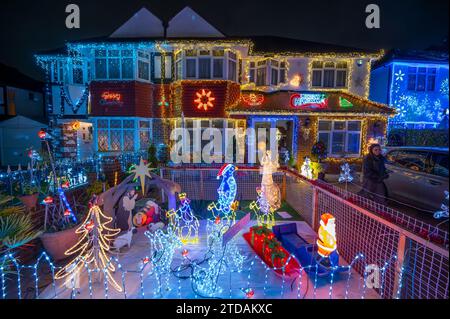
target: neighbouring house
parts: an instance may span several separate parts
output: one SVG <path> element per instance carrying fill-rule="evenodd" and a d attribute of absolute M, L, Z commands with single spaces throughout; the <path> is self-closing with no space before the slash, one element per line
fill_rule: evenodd
<path fill-rule="evenodd" d="M 43 83 L 27 76 L 12 67 L 0 63 L 0 165 L 3 166 L 11 165 L 15 166 L 19 164 L 26 166 L 30 162 L 27 149 L 32 147 L 36 150 L 41 150 L 41 142 L 38 136 L 38 131 L 43 128 L 47 127 L 46 122 L 46 115 L 44 109 L 44 105 Z"/>
<path fill-rule="evenodd" d="M 43 91 L 44 83 L 27 76 L 14 68 L 0 63 L 0 119 L 4 119 L 12 116 L 21 115 L 37 121 L 45 121 L 46 116 L 44 108 L 44 96 Z"/>
<path fill-rule="evenodd" d="M 389 52 L 386 56 L 375 63 L 371 73 L 370 90 L 370 99 L 382 103 L 395 107 L 398 114 L 389 121 L 389 128 L 425 129 L 448 128 L 449 96 L 449 68 L 448 51 L 424 50 L 400 50 L 396 49 Z"/>
<path fill-rule="evenodd" d="M 42 142 L 38 135 L 38 131 L 48 128 L 46 124 L 31 119 L 20 115 L 18 115 L 5 120 L 0 121 L 0 164 L 4 167 L 8 165 L 15 166 L 21 164 L 23 168 L 26 168 L 30 160 L 28 153 L 30 148 L 38 151 L 41 150 Z"/>
<path fill-rule="evenodd" d="M 181 127 L 191 130 L 198 126 L 203 132 L 209 128 L 217 128 L 226 133 L 226 128 L 275 128 L 279 131 L 280 151 L 299 163 L 310 154 L 312 145 L 319 140 L 325 142 L 330 162 L 360 161 L 371 141 L 384 138 L 388 118 L 395 114 L 395 110 L 385 104 L 369 101 L 370 73 L 372 63 L 383 56 L 383 51 L 357 49 L 334 45 L 270 36 L 231 37 L 224 34 L 187 6 L 171 19 L 165 28 L 162 21 L 144 7 L 108 37 L 68 42 L 65 49 L 37 54 L 37 61 L 46 72 L 48 89 L 52 97 L 48 102 L 47 109 L 55 130 L 60 132 L 61 142 L 59 157 L 89 157 L 96 153 L 113 156 L 147 149 L 150 142 L 170 145 L 170 129 Z M 188 146 L 197 155 L 208 141 L 195 142 L 191 140 Z"/>

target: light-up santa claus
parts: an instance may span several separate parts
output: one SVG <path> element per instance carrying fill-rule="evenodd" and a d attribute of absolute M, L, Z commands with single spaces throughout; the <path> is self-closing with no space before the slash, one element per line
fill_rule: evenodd
<path fill-rule="evenodd" d="M 334 216 L 328 213 L 326 213 L 321 216 L 320 225 L 318 232 L 319 239 L 317 241 L 318 250 L 318 254 L 322 257 L 330 257 L 331 254 L 335 252 L 337 248 L 336 235 L 335 224 L 335 220 Z"/>

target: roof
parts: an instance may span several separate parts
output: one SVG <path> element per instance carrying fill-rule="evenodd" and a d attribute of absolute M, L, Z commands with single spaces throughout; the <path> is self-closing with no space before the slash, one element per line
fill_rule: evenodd
<path fill-rule="evenodd" d="M 294 91 L 278 91 L 271 93 L 265 93 L 258 91 L 242 91 L 241 100 L 237 105 L 228 109 L 228 113 L 237 115 L 242 114 L 252 114 L 256 115 L 269 114 L 308 114 L 347 115 L 350 113 L 355 116 L 376 115 L 392 116 L 396 114 L 395 109 L 383 104 L 372 101 L 350 93 L 339 91 L 328 91 L 324 92 L 318 91 Z M 291 107 L 291 100 L 294 94 L 314 96 L 318 98 L 314 101 L 321 100 L 322 106 L 317 106 L 318 102 L 311 106 L 307 106 Z M 259 105 L 254 105 L 250 106 L 245 100 L 248 95 L 254 93 L 260 100 L 264 101 Z"/>
<path fill-rule="evenodd" d="M 429 50 L 407 50 L 393 49 L 386 53 L 386 55 L 374 64 L 374 68 L 377 68 L 383 65 L 387 64 L 391 62 L 415 62 L 444 64 L 448 64 L 449 60 L 449 56 L 448 52 L 443 51 Z"/>
<path fill-rule="evenodd" d="M 164 29 L 163 22 L 151 12 L 147 8 L 143 7 L 137 12 L 128 20 L 115 31 L 111 35 L 112 38 L 121 37 L 152 36 L 164 36 Z"/>
<path fill-rule="evenodd" d="M 29 126 L 40 128 L 44 128 L 48 126 L 48 124 L 20 115 L 10 117 L 3 120 L 0 117 L 0 127 L 4 127 L 8 126 L 16 128 L 27 127 L 31 127 Z"/>
<path fill-rule="evenodd" d="M 219 42 L 226 43 L 247 44 L 245 43 L 253 44 L 251 48 L 251 54 L 256 55 L 262 54 L 273 55 L 277 54 L 284 55 L 311 55 L 334 54 L 345 56 L 370 56 L 376 58 L 382 55 L 383 51 L 379 50 L 364 49 L 302 40 L 275 36 L 258 36 L 236 37 L 232 36 L 226 37 L 172 37 L 168 38 L 160 37 L 111 37 L 105 36 L 72 41 L 68 44 L 76 45 L 81 44 L 126 43 L 140 43 L 162 41 L 172 42 L 197 41 L 207 43 Z M 41 51 L 37 54 L 40 56 L 50 56 L 67 55 L 67 48 L 59 48 L 54 50 Z"/>
<path fill-rule="evenodd" d="M 0 63 L 0 86 L 9 86 L 39 92 L 43 90 L 44 83 L 34 79 L 20 72 L 20 71 L 13 67 Z"/>

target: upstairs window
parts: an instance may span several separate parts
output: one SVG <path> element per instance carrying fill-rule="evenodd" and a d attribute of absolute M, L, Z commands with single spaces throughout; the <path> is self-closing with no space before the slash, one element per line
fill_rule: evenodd
<path fill-rule="evenodd" d="M 148 52 L 142 51 L 138 51 L 138 57 L 137 61 L 138 65 L 137 75 L 138 79 L 144 80 L 146 81 L 150 81 L 150 55 Z"/>
<path fill-rule="evenodd" d="M 258 86 L 264 86 L 271 85 L 275 86 L 281 83 L 285 83 L 287 70 L 286 69 L 286 62 L 272 59 L 270 60 L 263 60 L 256 62 L 250 62 L 249 69 L 249 82 L 254 83 Z"/>
<path fill-rule="evenodd" d="M 74 60 L 72 66 L 72 83 L 75 84 L 84 84 L 83 75 L 83 66 L 82 61 L 76 60 Z"/>
<path fill-rule="evenodd" d="M 312 87 L 335 88 L 343 88 L 347 87 L 347 62 L 318 61 L 314 61 L 312 64 Z"/>
<path fill-rule="evenodd" d="M 254 83 L 258 86 L 266 86 L 267 84 L 267 60 L 261 60 L 263 61 L 254 62 L 250 62 L 249 73 L 249 82 Z"/>
<path fill-rule="evenodd" d="M 237 57 L 235 53 L 231 51 L 228 51 L 228 80 L 235 81 L 237 81 Z"/>
<path fill-rule="evenodd" d="M 52 63 L 52 67 L 51 78 L 52 82 L 57 83 L 62 83 L 66 82 L 65 75 L 65 61 L 59 60 L 54 60 L 56 61 Z"/>
<path fill-rule="evenodd" d="M 407 86 L 408 90 L 413 91 L 435 91 L 435 86 L 437 70 L 436 68 L 416 67 L 408 67 L 408 82 Z"/>
<path fill-rule="evenodd" d="M 172 77 L 172 57 L 170 54 L 160 55 L 162 54 L 158 54 L 154 56 L 154 79 L 157 80 L 161 80 L 162 76 L 162 72 L 164 71 L 164 79 L 171 79 Z"/>
<path fill-rule="evenodd" d="M 221 49 L 207 50 L 193 50 L 186 50 L 183 52 L 178 52 L 175 57 L 176 63 L 175 70 L 176 68 L 176 78 L 177 80 L 185 78 L 188 79 L 227 79 L 235 81 L 237 80 L 237 67 L 236 54 L 232 52 L 225 53 L 225 50 Z M 225 70 L 228 70 L 228 76 L 225 75 Z M 183 64 L 184 66 L 184 74 L 183 71 Z"/>
<path fill-rule="evenodd" d="M 275 86 L 281 83 L 285 83 L 286 81 L 286 62 L 281 62 L 276 60 L 272 60 L 270 61 L 271 79 L 271 85 Z"/>
<path fill-rule="evenodd" d="M 134 79 L 133 56 L 133 51 L 131 50 L 107 49 L 109 50 L 101 49 L 103 50 L 95 50 L 95 71 L 96 79 Z"/>

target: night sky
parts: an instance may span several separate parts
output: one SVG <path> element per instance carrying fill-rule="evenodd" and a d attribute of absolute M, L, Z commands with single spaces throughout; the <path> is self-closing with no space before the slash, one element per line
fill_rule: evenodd
<path fill-rule="evenodd" d="M 439 45 L 448 35 L 448 20 L 449 0 L 407 0 L 403 1 L 383 0 L 345 0 L 285 1 L 209 0 L 187 1 L 163 0 L 74 0 L 68 1 L 34 0 L 30 1 L 10 0 L 0 0 L 0 62 L 16 67 L 21 71 L 36 78 L 41 78 L 41 72 L 35 64 L 33 55 L 41 50 L 52 49 L 62 47 L 66 41 L 109 35 L 144 5 L 163 21 L 168 21 L 187 4 L 221 31 L 228 35 L 240 36 L 251 35 L 266 35 L 283 36 L 312 41 L 330 43 L 354 47 L 378 49 L 403 48 L 423 49 L 433 45 Z M 81 7 L 81 29 L 65 29 L 65 6 L 73 2 Z M 365 6 L 371 3 L 379 4 L 381 11 L 381 29 L 366 29 L 365 24 Z"/>

